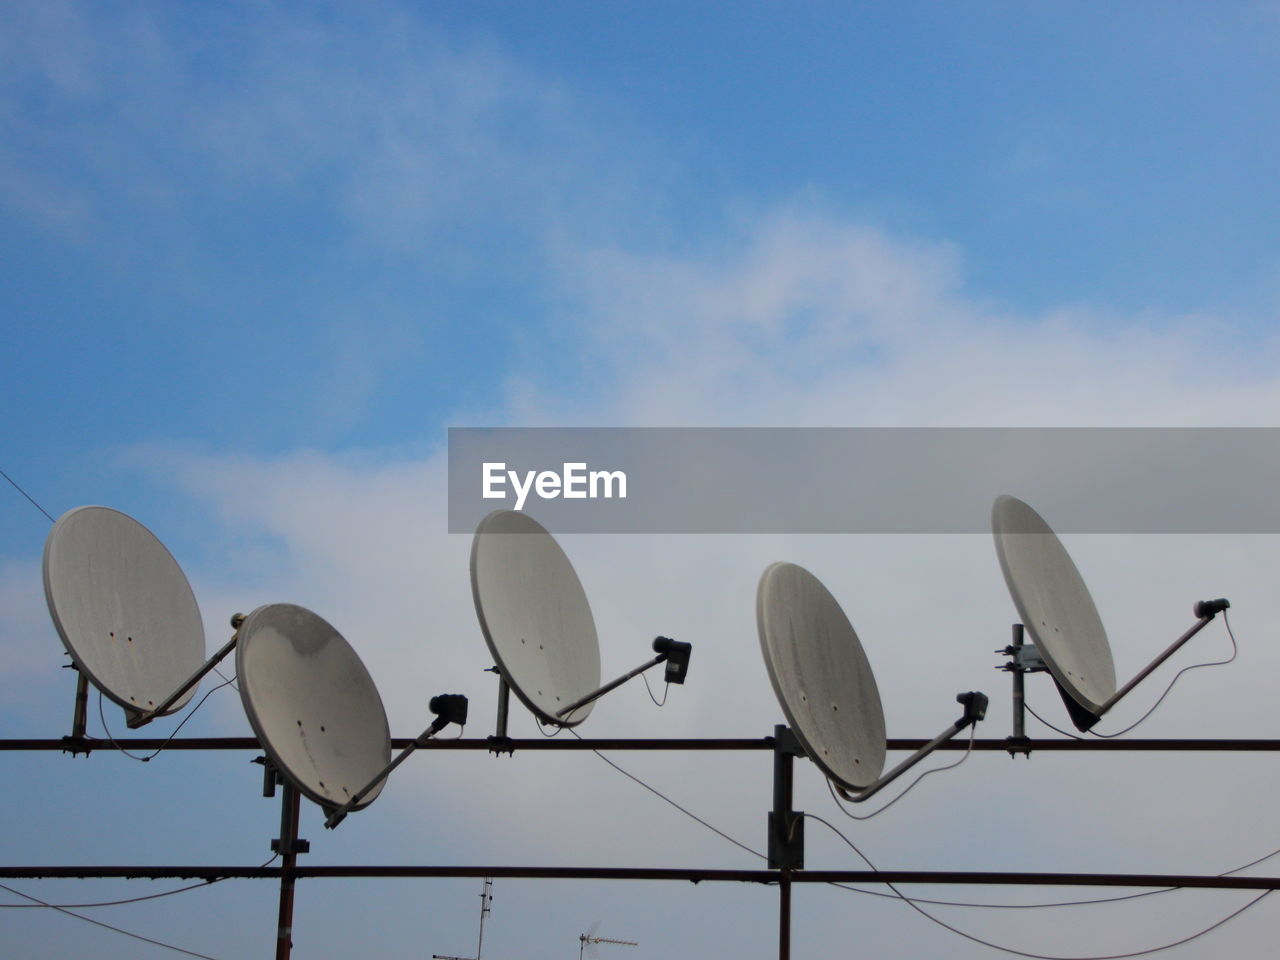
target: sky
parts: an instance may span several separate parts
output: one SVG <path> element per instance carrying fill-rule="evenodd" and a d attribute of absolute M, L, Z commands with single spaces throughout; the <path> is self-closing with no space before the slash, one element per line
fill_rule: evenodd
<path fill-rule="evenodd" d="M 16 1 L 0 5 L 1 467 L 54 517 L 81 504 L 108 504 L 146 523 L 182 563 L 199 600 L 211 651 L 229 636 L 229 616 L 273 601 L 307 605 L 343 631 L 375 677 L 396 736 L 417 734 L 434 693 L 471 697 L 470 737 L 492 733 L 495 686 L 467 586 L 468 536 L 446 533 L 447 428 L 463 426 L 1273 427 L 1280 407 L 1280 133 L 1268 119 L 1280 88 L 1280 7 L 1273 3 L 586 3 L 84 3 Z M 782 718 L 760 658 L 753 613 L 756 581 L 769 562 L 790 559 L 819 575 L 851 616 L 877 674 L 890 737 L 930 737 L 954 718 L 954 692 L 982 688 L 993 700 L 981 737 L 1009 733 L 1008 676 L 995 671 L 1014 616 L 988 536 L 782 536 L 563 536 L 593 606 L 606 675 L 634 666 L 658 632 L 695 643 L 689 681 L 658 710 L 634 682 L 602 701 L 580 732 L 594 737 L 765 737 Z M 1220 873 L 1280 848 L 1269 810 L 1280 776 L 1255 755 L 1040 755 L 978 754 L 863 824 L 842 818 L 812 765 L 797 765 L 797 806 L 837 825 L 881 868 Z M 372 804 L 331 833 L 304 803 L 305 862 L 754 867 L 760 863 L 587 754 L 415 756 Z M 87 758 L 8 752 L 3 864 L 262 863 L 280 816 L 248 754 L 165 753 L 145 765 L 103 752 Z M 1241 654 L 1234 665 L 1188 674 L 1141 732 L 1145 736 L 1272 737 L 1275 536 L 1066 536 L 1106 623 L 1124 679 L 1187 627 L 1194 600 L 1228 595 Z M 775 955 L 776 891 L 724 885 L 498 880 L 483 951 L 495 959 L 572 957 L 587 926 L 640 946 L 600 946 L 602 956 Z M 480 881 L 310 881 L 299 884 L 294 944 L 301 957 L 471 955 Z M 74 683 L 42 597 L 40 561 L 50 521 L 7 484 L 0 492 L 0 738 L 68 733 Z M 1075 958 L 1157 946 L 1207 927 L 1248 900 L 1239 893 L 1174 893 L 1124 903 L 1029 911 L 937 908 L 950 924 L 1021 950 Z M 266 881 L 229 881 L 156 901 L 87 911 L 94 918 L 216 958 L 265 954 L 274 938 L 276 887 Z M 885 899 L 807 886 L 796 894 L 794 956 L 861 954 L 998 956 Z M 612 757 L 732 837 L 760 849 L 771 795 L 768 755 Z M 3 940 L 23 957 L 177 955 L 43 909 L 2 909 Z M 1168 957 L 1256 955 L 1273 942 L 1278 907 L 1270 900 Z M 109 900 L 172 889 L 164 881 L 30 881 L 11 886 L 57 904 Z M 1138 718 L 1180 666 L 1226 655 L 1231 642 L 1215 622 L 1114 717 L 1116 727 Z M 229 687 L 213 694 L 183 734 L 247 735 L 240 699 Z M 808 822 L 807 865 L 857 870 L 861 862 L 832 831 Z M 1000 902 L 1079 898 L 1081 891 L 930 888 L 921 895 Z M 1028 679 L 1030 702 L 1056 723 L 1065 715 L 1045 677 Z M 514 710 L 512 735 L 537 736 L 532 718 Z"/>

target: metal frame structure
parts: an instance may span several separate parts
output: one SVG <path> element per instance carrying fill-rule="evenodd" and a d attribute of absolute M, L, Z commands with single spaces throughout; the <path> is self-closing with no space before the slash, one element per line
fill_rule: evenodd
<path fill-rule="evenodd" d="M 282 857 L 280 866 L 124 865 L 98 866 L 0 866 L 0 878 L 117 878 L 266 879 L 280 882 L 279 919 L 276 935 L 276 960 L 287 960 L 291 956 L 293 903 L 296 881 L 317 878 L 494 878 L 740 882 L 779 887 L 778 960 L 789 960 L 792 885 L 816 883 L 1081 886 L 1271 890 L 1280 889 L 1280 877 L 896 870 L 805 870 L 803 864 L 803 813 L 792 809 L 793 758 L 804 755 L 790 730 L 780 724 L 769 737 L 733 739 L 518 739 L 496 737 L 443 740 L 394 737 L 392 746 L 399 749 L 503 751 L 768 751 L 773 757 L 773 808 L 768 817 L 769 860 L 767 869 L 581 867 L 488 865 L 297 865 L 297 856 L 310 850 L 308 842 L 298 837 L 300 794 L 286 781 L 281 791 L 281 832 L 271 848 Z M 937 749 L 988 751 L 1028 754 L 1032 752 L 1280 752 L 1280 739 L 1154 739 L 1108 740 L 1033 739 L 1015 736 L 938 744 Z M 119 750 L 262 750 L 255 738 L 122 738 L 109 741 L 74 735 L 57 739 L 0 739 L 0 751 L 61 751 L 73 754 Z M 890 750 L 918 750 L 932 742 L 918 739 L 891 739 L 886 743 Z M 273 795 L 277 777 L 271 768 L 266 769 L 264 795 Z"/>

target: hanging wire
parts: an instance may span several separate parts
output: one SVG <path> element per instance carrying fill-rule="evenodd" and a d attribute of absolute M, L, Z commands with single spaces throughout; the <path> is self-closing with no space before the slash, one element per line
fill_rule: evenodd
<path fill-rule="evenodd" d="M 647 676 L 645 673 L 641 673 L 641 677 L 644 682 L 645 687 L 649 697 L 657 707 L 664 707 L 669 693 L 670 686 L 670 682 L 666 682 L 661 702 L 654 695 Z"/>
<path fill-rule="evenodd" d="M 229 686 L 239 694 L 239 688 L 236 682 L 237 677 L 233 675 L 230 679 L 222 673 L 219 667 L 215 666 L 211 669 Z"/>
<path fill-rule="evenodd" d="M 1229 664 L 1235 660 L 1238 654 L 1238 645 L 1230 624 L 1227 611 L 1223 609 L 1222 613 L 1223 621 L 1232 644 L 1232 653 L 1227 659 L 1198 663 L 1185 667 L 1178 671 L 1160 696 L 1155 702 L 1138 720 L 1126 727 L 1113 733 L 1100 733 L 1093 731 L 1089 731 L 1093 736 L 1108 739 L 1118 737 L 1132 730 L 1148 719 L 1163 702 L 1178 680 L 1186 673 L 1195 669 Z"/>
<path fill-rule="evenodd" d="M 1 883 L 0 888 L 14 895 L 33 902 L 33 905 L 49 908 L 63 914 L 146 943 L 201 960 L 217 960 L 215 958 L 162 941 L 141 935 L 81 914 L 57 905 L 51 904 Z"/>
<path fill-rule="evenodd" d="M 921 773 L 898 795 L 878 809 L 869 814 L 859 815 L 850 812 L 837 794 L 830 780 L 826 781 L 828 790 L 841 812 L 851 819 L 861 821 L 869 820 L 893 806 L 919 784 L 923 779 L 929 775 L 957 767 L 966 761 L 972 752 L 976 730 L 976 724 L 971 724 L 968 746 L 960 758 L 954 762 L 930 769 Z"/>
<path fill-rule="evenodd" d="M 105 739 L 125 756 L 141 762 L 148 762 L 164 750 L 177 735 L 183 727 L 203 705 L 213 693 L 233 683 L 235 676 L 210 689 L 186 715 L 169 736 L 151 753 L 145 756 L 141 756 L 128 751 L 114 739 L 108 727 L 103 706 L 103 696 L 101 691 L 98 692 L 98 711 L 105 735 Z"/>
<path fill-rule="evenodd" d="M 558 736 L 561 732 L 567 728 L 558 724 L 545 723 L 539 718 L 536 723 L 536 727 L 542 736 L 547 739 L 552 739 Z M 546 729 L 551 729 L 549 734 Z"/>
<path fill-rule="evenodd" d="M 731 836 L 689 810 L 639 777 L 631 773 L 608 758 L 598 750 L 592 749 L 592 753 L 615 770 L 644 788 L 685 815 L 741 849 L 759 858 L 768 860 L 766 855 Z M 579 741 L 583 739 L 577 732 L 570 728 L 564 728 Z"/>
<path fill-rule="evenodd" d="M 889 899 L 898 899 L 926 905 L 989 909 L 1043 909 L 1104 904 L 1139 899 L 1184 888 L 1170 887 L 1111 897 L 1035 903 L 991 903 L 942 900 L 908 896 L 895 889 L 892 893 L 862 888 L 838 882 L 827 884 L 848 892 Z M 641 786 L 683 814 L 729 842 L 761 859 L 768 860 L 766 855 L 733 837 L 683 806 L 638 776 L 625 769 L 596 750 L 591 750 L 595 755 L 615 770 Z M 1218 876 L 1229 876 L 1280 855 L 1280 848 L 1245 864 L 1218 874 Z M 852 847 L 852 842 L 827 822 L 812 814 L 802 814 L 824 823 Z M 873 870 L 877 869 L 865 855 L 855 847 L 855 851 Z M 581 736 L 570 728 L 557 728 L 556 734 L 566 729 L 577 739 L 582 740 Z"/>
<path fill-rule="evenodd" d="M 1164 701 L 1177 682 L 1185 673 L 1198 668 L 1226 665 L 1234 661 L 1238 655 L 1238 644 L 1230 624 L 1227 612 L 1224 610 L 1221 615 L 1233 648 L 1231 655 L 1223 660 L 1208 661 L 1187 666 L 1178 671 L 1152 706 L 1134 722 L 1118 731 L 1111 733 L 1100 733 L 1093 730 L 1087 731 L 1091 736 L 1104 739 L 1112 739 L 1128 733 L 1147 720 Z M 1087 740 L 1088 737 L 1080 736 L 1055 725 L 1036 712 L 1029 704 L 1024 702 L 1025 709 L 1039 722 L 1057 733 L 1075 740 Z"/>
<path fill-rule="evenodd" d="M 1037 720 L 1043 725 L 1068 738 L 1080 741 L 1088 739 L 1058 727 L 1044 718 L 1038 713 L 1024 700 L 1025 709 Z"/>
<path fill-rule="evenodd" d="M 7 481 L 52 523 L 56 522 L 55 518 L 3 470 L 0 470 L 0 475 Z"/>
<path fill-rule="evenodd" d="M 117 906 L 163 898 L 196 889 L 210 886 L 227 878 L 213 878 L 171 890 L 122 900 L 54 904 L 39 902 L 15 904 L 11 903 L 0 904 L 0 909 L 81 909 Z M 22 895 L 16 891 L 10 889 L 9 892 Z"/>
<path fill-rule="evenodd" d="M 41 901 L 21 904 L 0 904 L 0 909 L 84 909 L 125 905 L 168 897 L 197 889 L 207 888 L 230 878 L 224 877 L 215 877 L 168 891 L 120 900 L 54 904 Z M 260 869 L 270 866 L 280 855 L 276 854 L 260 865 Z M 26 896 L 18 891 L 5 887 L 9 892 L 19 896 Z"/>
<path fill-rule="evenodd" d="M 929 905 L 974 908 L 1009 909 L 1042 909 L 1103 904 L 1139 899 L 1186 889 L 1181 887 L 1165 887 L 1124 895 L 1076 900 L 1030 903 L 1002 903 L 941 900 L 917 897 L 908 898 L 915 902 Z M 830 885 L 850 892 L 890 899 L 901 899 L 903 895 L 858 887 L 833 881 Z M 1216 874 L 1221 877 L 1231 876 L 1280 855 L 1280 848 L 1245 864 Z"/>
<path fill-rule="evenodd" d="M 1153 954 L 1192 942 L 1219 928 L 1248 910 L 1275 891 L 1266 890 L 1226 916 L 1193 934 L 1160 946 L 1136 951 L 1103 955 L 1049 955 L 1020 950 L 992 942 L 968 933 L 934 916 L 922 908 L 916 900 L 905 895 L 892 883 L 885 884 L 900 899 L 919 914 L 933 923 L 954 934 L 975 943 L 1006 953 L 1035 960 L 1121 960 Z M 841 831 L 824 818 L 805 813 L 805 817 L 820 822 L 833 832 L 874 871 L 879 870 L 870 859 Z"/>

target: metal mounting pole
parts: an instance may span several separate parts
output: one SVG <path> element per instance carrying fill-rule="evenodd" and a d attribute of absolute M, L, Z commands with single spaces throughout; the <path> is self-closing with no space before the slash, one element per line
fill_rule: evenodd
<path fill-rule="evenodd" d="M 1025 739 L 1025 687 L 1024 674 L 1022 670 L 1013 670 L 1012 678 L 1013 737 L 1018 740 Z M 1023 624 L 1015 623 L 1012 627 L 1012 646 L 1015 652 L 1021 649 L 1024 643 L 1024 637 L 1025 629 Z"/>
<path fill-rule="evenodd" d="M 994 651 L 1010 657 L 1010 661 L 998 668 L 1012 673 L 1012 736 L 1007 740 L 1009 756 L 1013 757 L 1020 753 L 1028 758 L 1030 754 L 1030 744 L 1025 731 L 1026 708 L 1025 691 L 1025 674 L 1029 672 L 1044 672 L 1047 668 L 1036 646 L 1025 643 L 1025 626 L 1020 622 L 1012 624 L 1012 643 L 1002 650 Z"/>
<path fill-rule="evenodd" d="M 497 675 L 498 683 L 497 711 L 495 725 L 495 733 L 486 738 L 489 751 L 497 755 L 504 753 L 513 754 L 512 741 L 508 734 L 508 727 L 510 692 L 510 687 L 499 667 L 496 665 L 486 670 Z"/>
<path fill-rule="evenodd" d="M 1025 699 L 1025 669 L 1013 669 L 1012 674 L 1012 718 L 1013 732 L 1009 753 L 1011 758 L 1020 752 L 1025 757 L 1029 758 L 1030 749 L 1024 746 L 1019 749 L 1015 744 L 1019 745 L 1026 742 L 1025 723 L 1026 718 Z M 1024 647 L 1025 627 L 1021 622 L 1012 625 L 1012 656 L 1015 663 L 1020 663 L 1019 652 Z"/>
<path fill-rule="evenodd" d="M 793 779 L 794 757 L 801 754 L 801 748 L 792 731 L 784 725 L 776 725 L 774 735 L 773 809 L 769 816 L 768 867 L 778 870 L 779 896 L 779 960 L 789 960 L 791 919 L 792 871 L 804 867 L 803 813 L 793 810 Z"/>
<path fill-rule="evenodd" d="M 790 956 L 791 901 L 792 889 L 792 883 L 789 869 L 780 872 L 779 885 L 779 943 L 778 954 L 779 960 L 789 960 Z"/>
<path fill-rule="evenodd" d="M 510 687 L 500 672 L 498 675 L 499 681 L 495 737 L 508 738 L 508 723 L 510 692 Z"/>
<path fill-rule="evenodd" d="M 89 684 L 87 676 L 77 669 L 77 682 L 73 718 L 73 727 L 71 735 L 72 739 L 80 740 L 84 739 L 86 731 L 87 705 Z"/>
<path fill-rule="evenodd" d="M 281 825 L 280 838 L 273 842 L 272 849 L 281 856 L 281 879 L 275 960 L 289 960 L 292 946 L 292 930 L 297 854 L 309 852 L 309 843 L 298 838 L 300 807 L 300 794 L 290 781 L 285 779 L 282 792 Z"/>

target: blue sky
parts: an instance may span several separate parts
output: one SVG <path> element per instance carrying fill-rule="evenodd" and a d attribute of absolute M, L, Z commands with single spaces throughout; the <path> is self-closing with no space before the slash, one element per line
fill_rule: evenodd
<path fill-rule="evenodd" d="M 344 630 L 371 667 L 398 733 L 420 729 L 423 686 L 468 692 L 480 718 L 492 709 L 482 648 L 466 591 L 466 539 L 444 533 L 444 430 L 457 425 L 983 425 L 1274 426 L 1280 387 L 1276 324 L 1280 297 L 1280 134 L 1270 119 L 1280 86 L 1280 9 L 1274 3 L 805 3 L 9 3 L 0 8 L 0 295 L 5 313 L 3 467 L 52 513 L 103 502 L 138 516 L 171 548 L 193 580 L 214 646 L 232 612 L 275 600 L 308 604 Z M 810 564 L 850 609 L 881 675 L 892 736 L 932 735 L 955 688 L 995 688 L 986 651 L 1002 644 L 1011 612 L 986 539 L 586 538 L 566 542 L 603 625 L 605 666 L 629 667 L 636 632 L 702 635 L 706 678 L 655 718 L 641 695 L 592 717 L 593 734 L 763 736 L 779 719 L 758 659 L 751 616 L 755 577 L 776 558 Z M 1259 854 L 1266 821 L 1223 823 L 1222 796 L 1182 790 L 1179 769 L 1153 761 L 1119 804 L 1135 814 L 1099 828 L 1096 783 L 1117 769 L 1036 758 L 1014 786 L 1007 765 L 976 762 L 904 803 L 870 834 L 887 863 L 1025 869 L 1225 868 Z M 316 862 L 667 862 L 673 855 L 604 815 L 642 802 L 601 765 L 524 760 L 505 769 L 442 760 L 465 799 L 451 807 L 423 764 L 334 835 L 308 824 Z M 7 759 L 25 796 L 3 862 L 263 861 L 276 815 L 238 759 L 164 757 L 141 769 L 99 757 Z M 768 957 L 772 900 L 752 892 L 643 890 L 500 885 L 492 956 L 554 955 L 594 919 L 644 952 L 719 949 Z M 1120 672 L 1178 633 L 1192 598 L 1240 594 L 1240 620 L 1261 635 L 1277 611 L 1268 584 L 1275 543 L 1264 537 L 1077 542 L 1115 637 L 1136 638 Z M 0 720 L 8 737 L 63 733 L 72 688 L 40 593 L 39 558 L 49 522 L 11 489 L 0 512 Z M 275 891 L 226 885 L 103 918 L 219 956 L 243 955 L 269 940 Z M 335 955 L 373 928 L 386 955 L 420 948 L 418 890 L 320 887 L 301 892 L 311 956 Z M 695 765 L 650 772 L 754 841 L 761 839 L 768 770 L 729 762 L 710 785 Z M 10 910 L 0 920 L 29 957 L 135 949 L 68 919 Z M 1242 677 L 1201 680 L 1221 736 L 1259 735 L 1267 652 Z M 436 883 L 437 923 L 441 952 L 463 952 L 474 933 L 473 885 Z M 1067 796 L 1048 837 L 1021 811 L 1024 843 L 984 859 L 1003 829 L 983 791 L 1006 791 L 1028 811 Z M 867 940 L 987 957 L 897 912 L 871 921 L 858 903 Z M 737 865 L 734 850 L 643 807 L 694 862 Z M 842 902 L 807 897 L 809 948 L 849 941 Z M 219 692 L 187 729 L 243 733 L 239 700 Z M 1186 957 L 1256 944 L 1269 903 Z M 511 797 L 558 824 L 570 803 L 574 826 L 533 838 L 512 822 Z M 1052 953 L 1068 923 L 1038 939 L 1018 918 L 986 930 Z M 1195 816 L 1216 824 L 1174 856 L 1159 833 Z M 1244 798 L 1276 786 L 1264 772 L 1213 767 Z M 1103 938 L 1077 952 L 1123 949 L 1129 914 L 1093 924 Z M 923 677 L 901 662 L 903 628 L 931 657 Z M 1079 830 L 1101 832 L 1096 859 L 1079 859 Z M 104 886 L 76 883 L 54 895 L 92 900 Z M 1154 736 L 1198 729 L 1176 714 Z M 1220 917 L 1227 902 L 1208 898 L 1193 908 Z M 835 843 L 813 856 L 848 866 Z"/>

